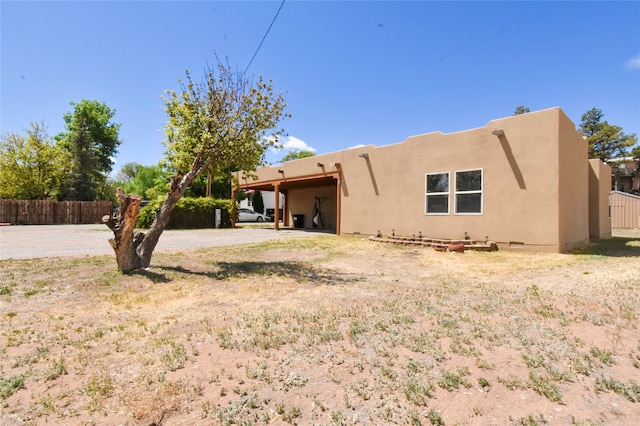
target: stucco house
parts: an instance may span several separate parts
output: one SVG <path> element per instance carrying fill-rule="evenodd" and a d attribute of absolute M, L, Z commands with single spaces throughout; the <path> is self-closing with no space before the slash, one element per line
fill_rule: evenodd
<path fill-rule="evenodd" d="M 587 142 L 576 129 L 575 125 L 559 107 L 490 121 L 485 127 L 446 134 L 438 132 L 409 137 L 403 142 L 378 147 L 371 145 L 290 161 L 278 166 L 260 168 L 253 174 L 238 173 L 238 188 L 271 191 L 284 195 L 283 210 L 283 225 L 313 229 L 317 226 L 340 235 L 421 235 L 435 238 L 489 240 L 497 243 L 498 247 L 522 250 L 564 252 L 587 244 L 590 238 L 604 238 L 612 236 L 608 204 L 612 169 L 598 160 L 589 160 Z M 324 219 L 321 224 L 317 220 L 318 206 Z M 276 219 L 274 227 L 280 226 Z"/>
<path fill-rule="evenodd" d="M 612 191 L 616 191 L 635 194 L 640 194 L 640 175 L 636 172 L 640 167 L 640 160 L 630 157 L 624 158 L 616 158 L 609 161 L 608 163 L 612 168 Z"/>

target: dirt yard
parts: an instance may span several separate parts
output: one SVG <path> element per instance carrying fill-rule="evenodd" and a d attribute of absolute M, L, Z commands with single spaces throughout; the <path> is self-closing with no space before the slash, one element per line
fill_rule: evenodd
<path fill-rule="evenodd" d="M 564 255 L 505 252 L 450 254 L 422 248 L 383 245 L 356 238 L 317 235 L 285 240 L 156 254 L 150 269 L 125 277 L 116 270 L 113 256 L 51 258 L 0 261 L 0 424 L 139 425 L 297 424 L 302 425 L 634 425 L 640 416 L 640 238 L 632 234 L 604 240 L 578 253 Z"/>

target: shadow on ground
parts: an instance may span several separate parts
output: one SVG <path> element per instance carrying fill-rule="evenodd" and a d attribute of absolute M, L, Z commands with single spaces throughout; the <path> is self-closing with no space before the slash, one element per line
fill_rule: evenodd
<path fill-rule="evenodd" d="M 326 269 L 321 269 L 299 262 L 255 262 L 241 261 L 239 262 L 216 262 L 211 271 L 194 271 L 183 267 L 157 266 L 151 269 L 135 271 L 135 274 L 145 277 L 156 283 L 167 283 L 176 280 L 175 273 L 208 277 L 212 279 L 223 280 L 230 278 L 239 278 L 251 276 L 263 276 L 286 277 L 302 282 L 328 285 L 347 284 L 360 281 L 361 277 Z"/>
<path fill-rule="evenodd" d="M 640 238 L 614 237 L 612 238 L 595 240 L 585 247 L 571 252 L 574 254 L 588 254 L 613 257 L 640 257 Z"/>

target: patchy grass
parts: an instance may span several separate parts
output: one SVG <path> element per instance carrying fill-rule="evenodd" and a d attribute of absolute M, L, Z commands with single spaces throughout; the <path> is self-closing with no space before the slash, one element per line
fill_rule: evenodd
<path fill-rule="evenodd" d="M 119 274 L 111 257 L 0 261 L 0 299 L 3 309 L 0 324 L 0 423 L 29 418 L 31 423 L 100 424 L 106 417 L 113 424 L 394 424 L 604 424 L 613 419 L 620 424 L 634 422 L 640 405 L 640 387 L 634 379 L 640 369 L 640 337 L 637 322 L 640 311 L 640 243 L 632 238 L 604 239 L 572 255 L 509 252 L 446 254 L 427 249 L 377 245 L 362 239 L 317 235 L 308 238 L 156 255 L 152 268 L 130 275 Z"/>
<path fill-rule="evenodd" d="M 25 378 L 21 375 L 17 375 L 4 379 L 0 379 L 0 401 L 7 398 L 20 389 L 23 388 Z"/>

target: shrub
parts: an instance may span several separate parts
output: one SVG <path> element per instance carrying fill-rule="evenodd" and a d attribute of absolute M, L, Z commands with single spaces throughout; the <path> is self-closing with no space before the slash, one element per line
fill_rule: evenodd
<path fill-rule="evenodd" d="M 215 210 L 220 208 L 222 217 L 220 227 L 227 228 L 231 226 L 230 213 L 232 208 L 232 204 L 231 200 L 220 200 L 207 197 L 197 198 L 185 198 L 179 200 L 173 210 L 168 224 L 165 229 L 186 229 L 209 228 L 215 227 Z M 141 209 L 138 218 L 136 226 L 140 228 L 149 228 L 162 205 L 162 200 L 156 200 L 151 202 Z"/>

